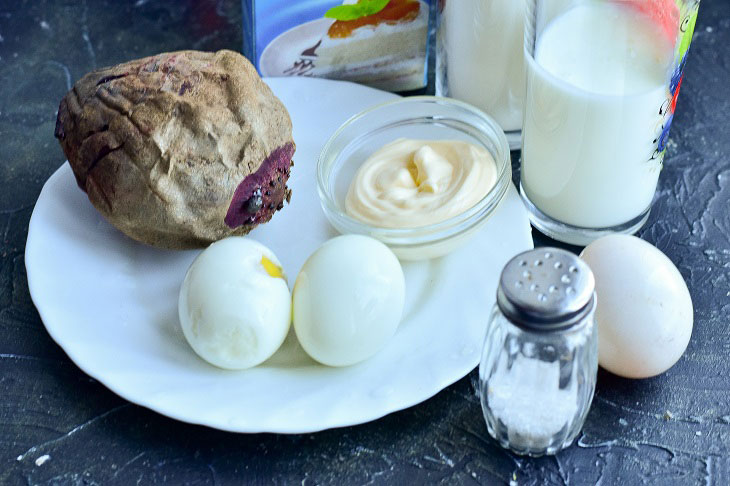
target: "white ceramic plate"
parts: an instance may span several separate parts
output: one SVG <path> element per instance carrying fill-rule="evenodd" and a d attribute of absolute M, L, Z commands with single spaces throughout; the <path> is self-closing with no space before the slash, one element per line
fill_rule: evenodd
<path fill-rule="evenodd" d="M 478 363 L 483 333 L 502 266 L 512 255 L 532 247 L 528 216 L 513 186 L 502 205 L 472 241 L 455 253 L 435 261 L 404 264 L 407 288 L 405 317 L 392 341 L 372 359 L 348 368 L 328 368 L 308 359 L 291 333 L 282 348 L 268 361 L 257 368 L 238 372 L 219 370 L 198 358 L 185 341 L 177 320 L 178 288 L 197 251 L 164 251 L 141 245 L 122 235 L 99 215 L 76 184 L 69 166 L 65 163 L 45 184 L 31 218 L 26 249 L 26 263 L 30 293 L 49 333 L 79 367 L 120 396 L 175 419 L 230 431 L 300 433 L 363 423 L 423 401 L 468 374 Z M 373 104 L 392 99 L 395 95 L 350 83 L 314 79 L 282 78 L 267 81 L 291 112 L 297 149 L 290 184 L 294 192 L 291 204 L 249 235 L 269 246 L 279 257 L 292 284 L 306 257 L 334 233 L 322 213 L 315 187 L 315 161 L 328 136 L 348 117 Z"/>

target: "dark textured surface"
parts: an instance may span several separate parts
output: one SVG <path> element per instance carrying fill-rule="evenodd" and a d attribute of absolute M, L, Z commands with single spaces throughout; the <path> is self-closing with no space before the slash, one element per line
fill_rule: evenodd
<path fill-rule="evenodd" d="M 209 484 L 276 483 L 316 484 L 429 483 L 605 484 L 730 485 L 730 132 L 730 1 L 703 0 L 654 211 L 641 236 L 661 248 L 676 264 L 688 283 L 695 305 L 695 328 L 686 354 L 674 368 L 658 378 L 631 382 L 600 371 L 596 398 L 578 444 L 552 458 L 526 459 L 509 455 L 488 438 L 475 392 L 476 372 L 422 404 L 366 425 L 308 435 L 236 435 L 179 423 L 120 399 L 78 370 L 46 333 L 29 297 L 23 259 L 28 220 L 42 185 L 64 160 L 53 134 L 57 104 L 72 82 L 93 68 L 159 52 L 187 48 L 240 48 L 240 5 L 234 1 L 182 0 L 122 0 L 0 2 L 0 394 L 0 484 Z M 536 244 L 553 243 L 536 235 Z"/>

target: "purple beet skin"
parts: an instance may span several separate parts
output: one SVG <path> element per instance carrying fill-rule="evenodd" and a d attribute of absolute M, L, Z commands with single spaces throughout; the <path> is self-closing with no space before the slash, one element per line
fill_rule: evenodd
<path fill-rule="evenodd" d="M 295 146 L 289 142 L 273 151 L 264 161 L 256 172 L 244 178 L 235 191 L 224 221 L 231 228 L 236 228 L 243 225 L 255 225 L 269 221 L 274 212 L 282 208 L 285 200 L 289 201 L 292 192 L 286 185 L 290 172 Z"/>

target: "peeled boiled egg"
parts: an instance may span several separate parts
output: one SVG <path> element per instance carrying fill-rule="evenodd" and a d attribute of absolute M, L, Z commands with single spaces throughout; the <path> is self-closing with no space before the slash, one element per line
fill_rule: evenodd
<path fill-rule="evenodd" d="M 585 248 L 581 256 L 589 265 L 595 276 L 597 300 L 596 319 L 598 328 L 599 364 L 608 371 L 627 378 L 644 378 L 657 375 L 667 370 L 677 362 L 687 347 L 693 327 L 693 307 L 688 289 L 680 273 L 667 256 L 650 244 L 634 236 L 612 235 L 595 240 Z"/>
<path fill-rule="evenodd" d="M 394 334 L 402 317 L 405 295 L 404 276 L 399 261 L 388 247 L 373 238 L 359 235 L 345 235 L 329 240 L 313 253 L 304 264 L 296 280 L 293 292 L 293 324 L 298 339 L 303 349 L 315 360 L 328 366 L 346 366 L 365 360 L 381 349 Z"/>
<path fill-rule="evenodd" d="M 230 237 L 212 244 L 197 257 L 189 268 L 180 291 L 178 308 L 181 327 L 189 344 L 200 357 L 218 367 L 229 369 L 243 369 L 255 366 L 266 360 L 280 347 L 288 332 L 291 320 L 291 297 L 281 264 L 272 251 L 256 241 L 243 237 Z"/>

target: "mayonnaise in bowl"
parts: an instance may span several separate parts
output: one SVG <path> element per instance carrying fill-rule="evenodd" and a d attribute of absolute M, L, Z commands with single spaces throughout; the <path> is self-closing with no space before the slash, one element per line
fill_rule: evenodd
<path fill-rule="evenodd" d="M 323 148 L 317 163 L 317 185 L 322 208 L 330 223 L 342 234 L 360 234 L 374 237 L 387 245 L 402 260 L 422 260 L 440 257 L 457 249 L 482 227 L 504 199 L 511 184 L 511 168 L 509 147 L 503 131 L 493 119 L 471 105 L 450 98 L 420 96 L 399 99 L 372 107 L 346 121 L 330 138 Z"/>
<path fill-rule="evenodd" d="M 486 196 L 496 183 L 497 171 L 494 158 L 485 148 L 460 140 L 420 140 L 400 138 L 383 146 L 369 157 L 359 169 L 350 186 L 345 202 L 346 214 L 365 223 L 390 228 L 410 228 L 435 224 L 456 216 L 473 207 Z"/>

